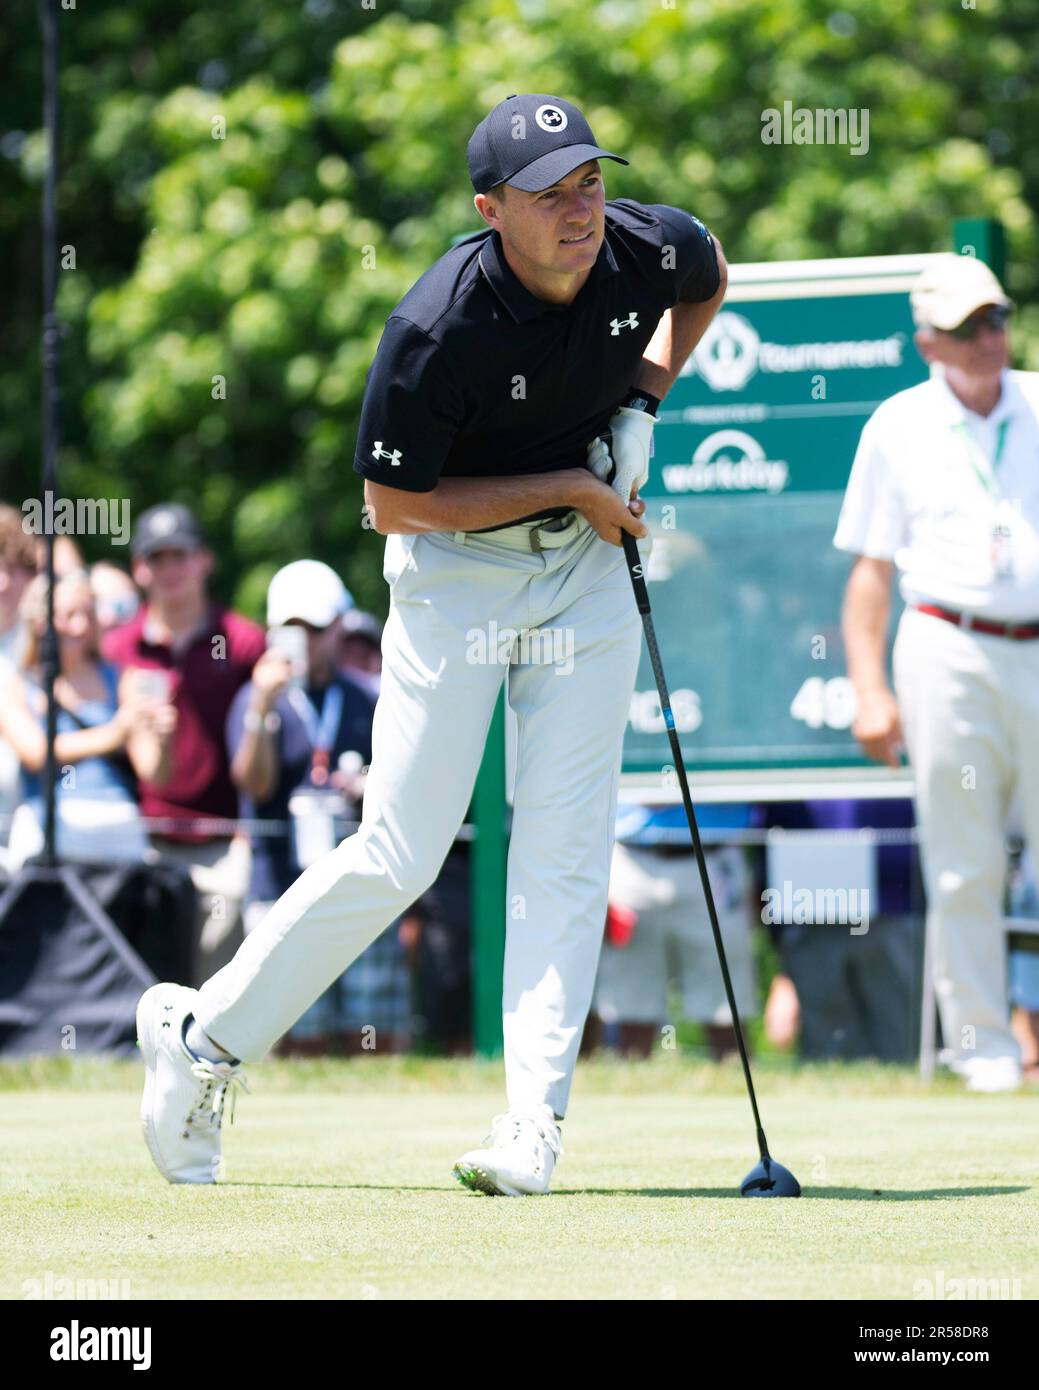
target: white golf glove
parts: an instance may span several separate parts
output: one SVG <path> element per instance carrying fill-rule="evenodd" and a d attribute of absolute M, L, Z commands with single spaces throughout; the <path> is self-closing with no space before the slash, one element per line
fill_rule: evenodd
<path fill-rule="evenodd" d="M 602 439 L 598 439 L 589 446 L 589 466 L 596 475 L 611 485 L 626 504 L 648 479 L 655 415 L 627 407 L 619 407 L 610 418 L 611 446 L 607 447 Z M 615 468 L 611 476 L 607 465 L 604 472 L 602 452 Z"/>
<path fill-rule="evenodd" d="M 587 465 L 599 480 L 611 486 L 616 472 L 615 467 L 606 442 L 601 436 L 597 436 L 589 445 L 587 449 Z"/>
<path fill-rule="evenodd" d="M 626 505 L 631 501 L 631 484 L 618 483 L 619 470 L 603 437 L 596 437 L 587 447 L 587 466 L 599 480 L 612 487 L 618 494 Z M 652 536 L 648 531 L 646 536 L 636 541 L 641 555 L 648 558 L 652 545 Z M 648 468 L 638 484 L 640 487 L 648 473 Z M 611 419 L 611 425 L 616 421 L 619 410 Z M 630 411 L 626 413 L 642 415 L 642 412 Z M 649 416 L 650 421 L 656 417 Z"/>

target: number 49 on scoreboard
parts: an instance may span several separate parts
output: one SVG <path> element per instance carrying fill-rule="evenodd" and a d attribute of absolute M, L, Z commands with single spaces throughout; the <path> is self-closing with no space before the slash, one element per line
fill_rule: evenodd
<path fill-rule="evenodd" d="M 837 677 L 826 679 L 817 676 L 806 679 L 799 688 L 790 705 L 789 710 L 791 716 L 813 729 L 825 727 L 837 730 L 849 729 L 855 718 L 857 705 L 853 683 L 848 677 Z"/>

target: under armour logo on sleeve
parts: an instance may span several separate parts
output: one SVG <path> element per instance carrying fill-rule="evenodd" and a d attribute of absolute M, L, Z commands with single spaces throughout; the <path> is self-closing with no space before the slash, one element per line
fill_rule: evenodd
<path fill-rule="evenodd" d="M 712 241 L 711 235 L 705 225 L 698 218 L 691 214 L 689 214 L 691 220 L 697 229 L 702 239 L 708 242 Z"/>
<path fill-rule="evenodd" d="M 402 455 L 401 451 L 397 450 L 390 452 L 383 450 L 382 445 L 384 441 L 376 441 L 371 456 L 375 459 L 388 459 L 391 466 L 400 466 Z"/>
<path fill-rule="evenodd" d="M 638 317 L 636 311 L 631 311 L 628 318 L 624 320 L 615 319 L 611 320 L 611 336 L 619 336 L 620 330 L 625 327 L 633 329 L 638 326 Z"/>

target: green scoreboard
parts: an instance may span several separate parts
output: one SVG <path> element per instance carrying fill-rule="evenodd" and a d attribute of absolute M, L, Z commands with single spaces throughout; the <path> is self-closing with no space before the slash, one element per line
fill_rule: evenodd
<path fill-rule="evenodd" d="M 649 482 L 642 492 L 654 541 L 648 572 L 652 606 L 682 748 L 701 798 L 759 799 L 794 786 L 846 785 L 874 794 L 907 794 L 907 775 L 866 764 L 851 733 L 856 701 L 846 675 L 839 614 L 851 559 L 831 544 L 861 427 L 883 399 L 926 378 L 927 369 L 914 348 L 908 290 L 932 255 L 734 265 L 725 303 L 661 407 Z M 676 787 L 652 671 L 643 655 L 624 746 L 624 782 L 667 794 Z"/>

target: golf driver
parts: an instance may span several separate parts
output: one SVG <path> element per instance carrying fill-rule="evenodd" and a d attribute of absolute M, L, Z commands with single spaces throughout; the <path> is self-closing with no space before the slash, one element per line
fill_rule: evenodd
<path fill-rule="evenodd" d="M 740 1192 L 743 1197 L 797 1197 L 801 1195 L 800 1185 L 791 1172 L 771 1157 L 760 1117 L 741 1024 L 737 1008 L 711 887 L 655 633 L 643 565 L 636 538 L 628 532 L 621 531 L 622 542 L 637 607 L 642 620 L 648 650 L 658 691 L 663 716 L 678 777 L 708 909 L 713 935 L 754 1118 L 760 1160 L 741 1183 Z"/>

